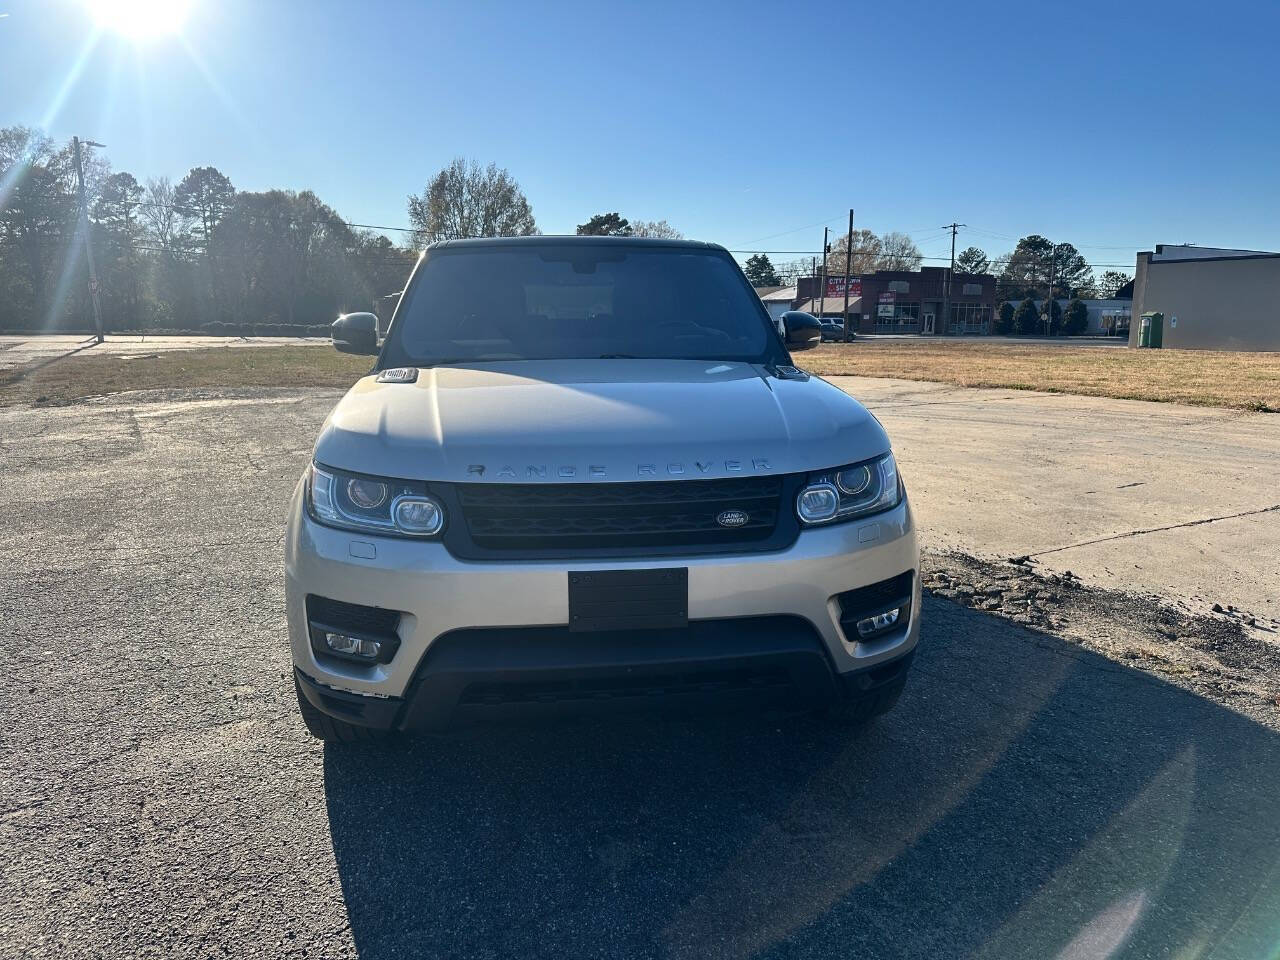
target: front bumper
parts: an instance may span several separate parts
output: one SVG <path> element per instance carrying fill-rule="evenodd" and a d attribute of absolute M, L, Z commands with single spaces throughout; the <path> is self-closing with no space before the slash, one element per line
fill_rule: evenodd
<path fill-rule="evenodd" d="M 635 560 L 483 562 L 458 561 L 439 543 L 376 537 L 327 528 L 312 521 L 303 509 L 300 484 L 292 503 L 286 541 L 286 600 L 291 649 L 302 692 L 319 708 L 340 719 L 382 727 L 432 726 L 444 722 L 455 709 L 494 700 L 547 699 L 543 693 L 493 692 L 492 684 L 520 671 L 577 685 L 576 701 L 619 699 L 594 693 L 596 679 L 624 676 L 644 690 L 675 699 L 707 684 L 721 688 L 743 682 L 755 694 L 782 670 L 792 689 L 813 700 L 832 695 L 849 675 L 876 676 L 913 653 L 919 633 L 920 577 L 914 577 L 910 620 L 902 628 L 866 643 L 845 634 L 836 595 L 918 569 L 918 548 L 909 503 L 866 520 L 804 530 L 788 549 L 771 553 Z M 567 569 L 580 571 L 688 567 L 689 630 L 675 637 L 612 635 L 591 645 L 568 631 Z M 317 656 L 311 646 L 306 609 L 307 594 L 399 611 L 399 649 L 389 663 L 365 664 Z M 652 678 L 670 676 L 674 661 L 690 667 L 679 691 Z"/>

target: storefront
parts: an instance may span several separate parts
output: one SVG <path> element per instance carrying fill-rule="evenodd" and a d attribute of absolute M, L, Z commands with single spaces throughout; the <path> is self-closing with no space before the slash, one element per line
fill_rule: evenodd
<path fill-rule="evenodd" d="M 995 302 L 995 276 L 958 274 L 948 278 L 948 269 L 938 267 L 925 267 L 918 271 L 881 271 L 851 279 L 850 295 L 861 297 L 856 306 L 850 301 L 849 329 L 863 333 L 910 335 L 978 335 L 991 333 Z M 835 301 L 815 302 L 809 298 L 819 287 L 818 279 L 810 277 L 798 280 L 799 302 L 817 307 L 833 305 Z"/>

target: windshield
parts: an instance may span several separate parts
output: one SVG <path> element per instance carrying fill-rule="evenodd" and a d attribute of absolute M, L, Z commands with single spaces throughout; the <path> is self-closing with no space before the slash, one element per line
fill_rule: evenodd
<path fill-rule="evenodd" d="M 766 362 L 783 356 L 758 299 L 728 255 L 716 250 L 567 243 L 563 245 L 532 245 L 524 249 L 485 247 L 432 251 L 419 270 L 398 313 L 382 365 L 393 366 L 475 361 L 580 358 L 655 358 L 714 359 Z"/>

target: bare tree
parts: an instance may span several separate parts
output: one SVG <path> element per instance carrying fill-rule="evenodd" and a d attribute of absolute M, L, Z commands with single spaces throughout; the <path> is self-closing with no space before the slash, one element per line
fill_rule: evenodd
<path fill-rule="evenodd" d="M 462 238 L 533 235 L 538 232 L 529 202 L 512 176 L 492 163 L 482 168 L 476 161 L 458 158 L 434 176 L 423 193 L 408 197 L 408 215 L 415 229 L 414 242 L 420 247 L 437 240 Z"/>
<path fill-rule="evenodd" d="M 189 226 L 186 215 L 177 207 L 174 186 L 168 177 L 148 179 L 143 202 L 140 207 L 140 217 L 162 254 L 171 261 L 177 260 L 182 246 L 182 238 Z"/>
<path fill-rule="evenodd" d="M 881 240 L 872 231 L 865 229 L 856 229 L 852 235 L 852 252 L 849 271 L 851 275 L 860 275 L 875 272 L 882 250 Z M 844 234 L 832 242 L 827 259 L 827 272 L 829 276 L 842 275 L 845 271 L 846 250 L 848 246 L 849 234 Z"/>
<path fill-rule="evenodd" d="M 881 250 L 876 269 L 899 271 L 919 271 L 923 258 L 920 250 L 907 234 L 897 232 L 888 232 L 880 238 Z"/>
<path fill-rule="evenodd" d="M 774 266 L 779 276 L 785 284 L 790 285 L 795 284 L 798 278 L 811 275 L 811 259 L 794 259 L 787 261 L 781 261 Z"/>
<path fill-rule="evenodd" d="M 656 221 L 636 221 L 631 224 L 632 236 L 664 239 L 683 239 L 683 233 L 673 227 L 665 219 Z"/>

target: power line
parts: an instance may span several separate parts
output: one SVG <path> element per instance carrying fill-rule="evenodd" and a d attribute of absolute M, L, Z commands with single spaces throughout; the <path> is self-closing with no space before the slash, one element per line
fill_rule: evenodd
<path fill-rule="evenodd" d="M 832 221 L 844 216 L 842 213 L 818 222 L 793 229 L 743 242 L 745 244 L 752 244 L 771 239 L 788 235 L 808 229 L 812 229 L 818 226 L 828 226 Z"/>

